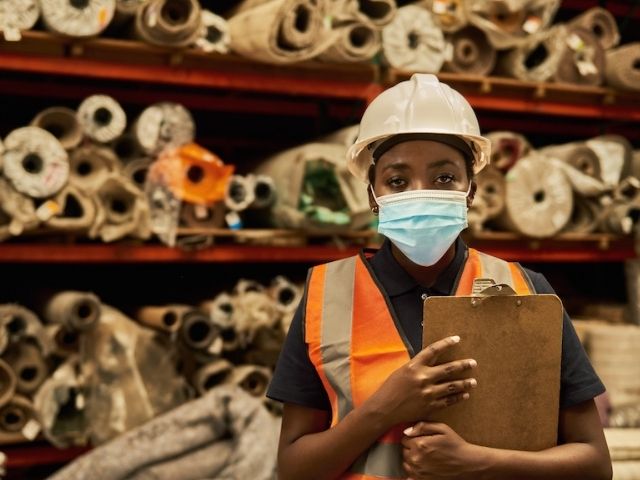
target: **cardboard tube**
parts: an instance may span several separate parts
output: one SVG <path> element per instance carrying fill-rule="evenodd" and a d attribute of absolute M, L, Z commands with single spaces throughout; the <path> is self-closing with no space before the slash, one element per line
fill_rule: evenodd
<path fill-rule="evenodd" d="M 491 142 L 491 165 L 503 172 L 506 172 L 515 165 L 518 160 L 527 155 L 531 151 L 531 146 L 528 140 L 522 135 L 518 133 L 509 131 L 495 131 L 487 134 L 486 136 Z"/>
<path fill-rule="evenodd" d="M 195 123 L 189 111 L 180 104 L 168 102 L 161 102 L 148 107 L 140 114 L 133 127 L 132 132 L 143 151 L 149 155 L 156 155 L 167 147 L 180 146 L 192 142 L 195 137 Z"/>
<path fill-rule="evenodd" d="M 50 298 L 45 307 L 45 316 L 49 322 L 64 324 L 73 329 L 84 331 L 92 327 L 99 321 L 101 313 L 101 303 L 99 298 L 95 294 L 87 292 L 71 291 L 65 291 L 57 294 Z"/>
<path fill-rule="evenodd" d="M 567 32 L 566 46 L 554 76 L 554 80 L 558 82 L 563 82 L 576 84 L 597 86 L 603 83 L 604 78 L 605 56 L 605 52 L 597 37 L 589 30 L 576 26 L 569 26 Z"/>
<path fill-rule="evenodd" d="M 137 37 L 151 44 L 170 47 L 185 47 L 194 43 L 199 35 L 202 23 L 200 3 L 196 0 L 149 0 L 138 10 L 135 23 L 135 29 Z"/>
<path fill-rule="evenodd" d="M 608 10 L 600 7 L 592 7 L 578 16 L 569 21 L 569 25 L 584 28 L 588 30 L 595 35 L 604 50 L 610 49 L 618 45 L 620 38 L 619 32 L 615 18 Z"/>
<path fill-rule="evenodd" d="M 127 125 L 126 114 L 118 102 L 110 96 L 104 95 L 94 95 L 87 98 L 80 104 L 77 115 L 80 123 L 86 135 L 90 138 L 101 143 L 107 143 L 114 140 L 123 133 Z"/>
<path fill-rule="evenodd" d="M 15 395 L 11 400 L 0 409 L 0 430 L 7 432 L 20 432 L 30 420 L 34 419 L 35 415 L 32 402 L 26 397 L 19 395 Z"/>
<path fill-rule="evenodd" d="M 640 42 L 634 42 L 606 51 L 605 71 L 606 83 L 612 87 L 624 90 L 632 90 L 636 91 L 640 90 Z"/>
<path fill-rule="evenodd" d="M 140 308 L 136 314 L 136 318 L 143 324 L 161 331 L 174 332 L 180 329 L 185 314 L 194 309 L 186 305 L 168 305 L 166 306 L 148 306 Z"/>
<path fill-rule="evenodd" d="M 32 120 L 31 125 L 41 128 L 47 131 L 57 138 L 61 145 L 67 150 L 77 147 L 81 141 L 83 133 L 74 111 L 65 107 L 53 107 L 45 109 L 41 112 Z"/>
<path fill-rule="evenodd" d="M 8 348 L 3 357 L 15 373 L 16 379 L 16 391 L 23 394 L 28 395 L 33 394 L 45 380 L 48 374 L 48 367 L 41 351 L 36 345 L 30 342 L 24 341 L 13 345 Z"/>
<path fill-rule="evenodd" d="M 472 25 L 450 35 L 448 39 L 453 45 L 453 56 L 451 60 L 446 61 L 443 65 L 443 70 L 458 73 L 466 73 L 480 75 L 487 75 L 492 72 L 495 66 L 496 58 L 496 51 L 488 41 L 485 33 Z"/>
<path fill-rule="evenodd" d="M 268 385 L 271 379 L 271 372 L 266 368 L 254 365 L 239 365 L 231 371 L 231 373 L 227 378 L 224 383 L 236 385 L 240 387 L 254 397 L 262 397 L 265 393 Z"/>
<path fill-rule="evenodd" d="M 212 362 L 202 366 L 193 375 L 192 383 L 200 395 L 204 395 L 208 391 L 217 386 L 224 383 L 227 378 L 231 373 L 234 367 L 232 363 L 224 359 L 217 359 Z"/>
<path fill-rule="evenodd" d="M 36 23 L 40 14 L 40 8 L 39 3 L 35 0 L 5 0 L 3 8 L 3 14 L 0 18 L 0 32 L 3 32 L 5 41 L 19 41 L 21 38 L 21 31 L 30 30 Z"/>
<path fill-rule="evenodd" d="M 0 359 L 0 407 L 6 405 L 11 399 L 15 393 L 17 383 L 17 379 L 15 374 L 11 367 L 4 360 Z"/>

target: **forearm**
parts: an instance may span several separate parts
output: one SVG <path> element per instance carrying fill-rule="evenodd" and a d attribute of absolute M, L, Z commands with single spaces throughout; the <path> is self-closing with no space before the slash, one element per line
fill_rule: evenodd
<path fill-rule="evenodd" d="M 594 446 L 588 443 L 569 443 L 538 452 L 503 450 L 478 447 L 479 469 L 479 474 L 473 477 L 482 480 L 499 480 L 506 479 L 533 480 L 537 479 L 552 480 L 556 479 L 563 480 L 577 479 L 582 480 L 602 480 L 611 478 L 611 466 L 609 457 L 604 458 L 601 452 Z"/>

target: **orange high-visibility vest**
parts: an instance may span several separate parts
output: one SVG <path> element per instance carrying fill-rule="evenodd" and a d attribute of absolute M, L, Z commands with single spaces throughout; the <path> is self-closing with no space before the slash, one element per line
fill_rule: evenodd
<path fill-rule="evenodd" d="M 383 291 L 368 261 L 361 255 L 314 267 L 307 281 L 307 297 L 305 311 L 305 340 L 310 358 L 316 369 L 327 393 L 332 409 L 332 427 L 377 390 L 390 374 L 410 360 L 410 345 L 399 329 L 389 298 Z M 476 279 L 492 279 L 498 284 L 508 284 L 519 295 L 534 293 L 532 285 L 523 268 L 469 248 L 465 264 L 454 288 L 456 296 L 471 295 Z M 403 425 L 398 425 L 377 440 L 340 478 L 346 480 L 403 479 L 401 444 Z"/>

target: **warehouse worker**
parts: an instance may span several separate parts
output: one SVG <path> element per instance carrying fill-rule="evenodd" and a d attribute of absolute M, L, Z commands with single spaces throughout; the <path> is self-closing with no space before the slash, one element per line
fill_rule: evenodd
<path fill-rule="evenodd" d="M 431 412 L 462 402 L 474 394 L 476 360 L 468 358 L 440 364 L 438 357 L 462 339 L 457 336 L 446 338 L 422 349 L 422 303 L 429 295 L 469 295 L 477 272 L 508 272 L 508 282 L 520 293 L 554 293 L 544 276 L 466 247 L 458 234 L 467 226 L 466 214 L 477 189 L 472 177 L 488 163 L 491 143 L 480 135 L 477 119 L 469 104 L 458 92 L 439 82 L 435 76 L 417 74 L 380 94 L 363 114 L 358 138 L 348 153 L 349 170 L 368 184 L 371 208 L 379 217 L 379 232 L 387 238 L 375 255 L 361 255 L 313 268 L 308 278 L 304 297 L 292 323 L 267 396 L 285 403 L 279 449 L 279 472 L 281 480 L 441 479 L 611 479 L 611 462 L 593 398 L 605 390 L 592 368 L 565 312 L 563 328 L 558 446 L 539 452 L 508 451 L 469 444 L 447 425 L 425 422 Z"/>

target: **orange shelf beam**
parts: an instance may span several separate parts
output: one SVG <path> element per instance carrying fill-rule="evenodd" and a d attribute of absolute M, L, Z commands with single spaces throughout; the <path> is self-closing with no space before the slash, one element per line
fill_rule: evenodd
<path fill-rule="evenodd" d="M 11 476 L 11 470 L 18 469 L 28 468 L 36 466 L 44 466 L 65 464 L 71 461 L 90 450 L 90 447 L 72 447 L 65 449 L 58 449 L 47 443 L 38 443 L 32 444 L 3 445 L 2 450 L 7 456 L 6 466 Z"/>

